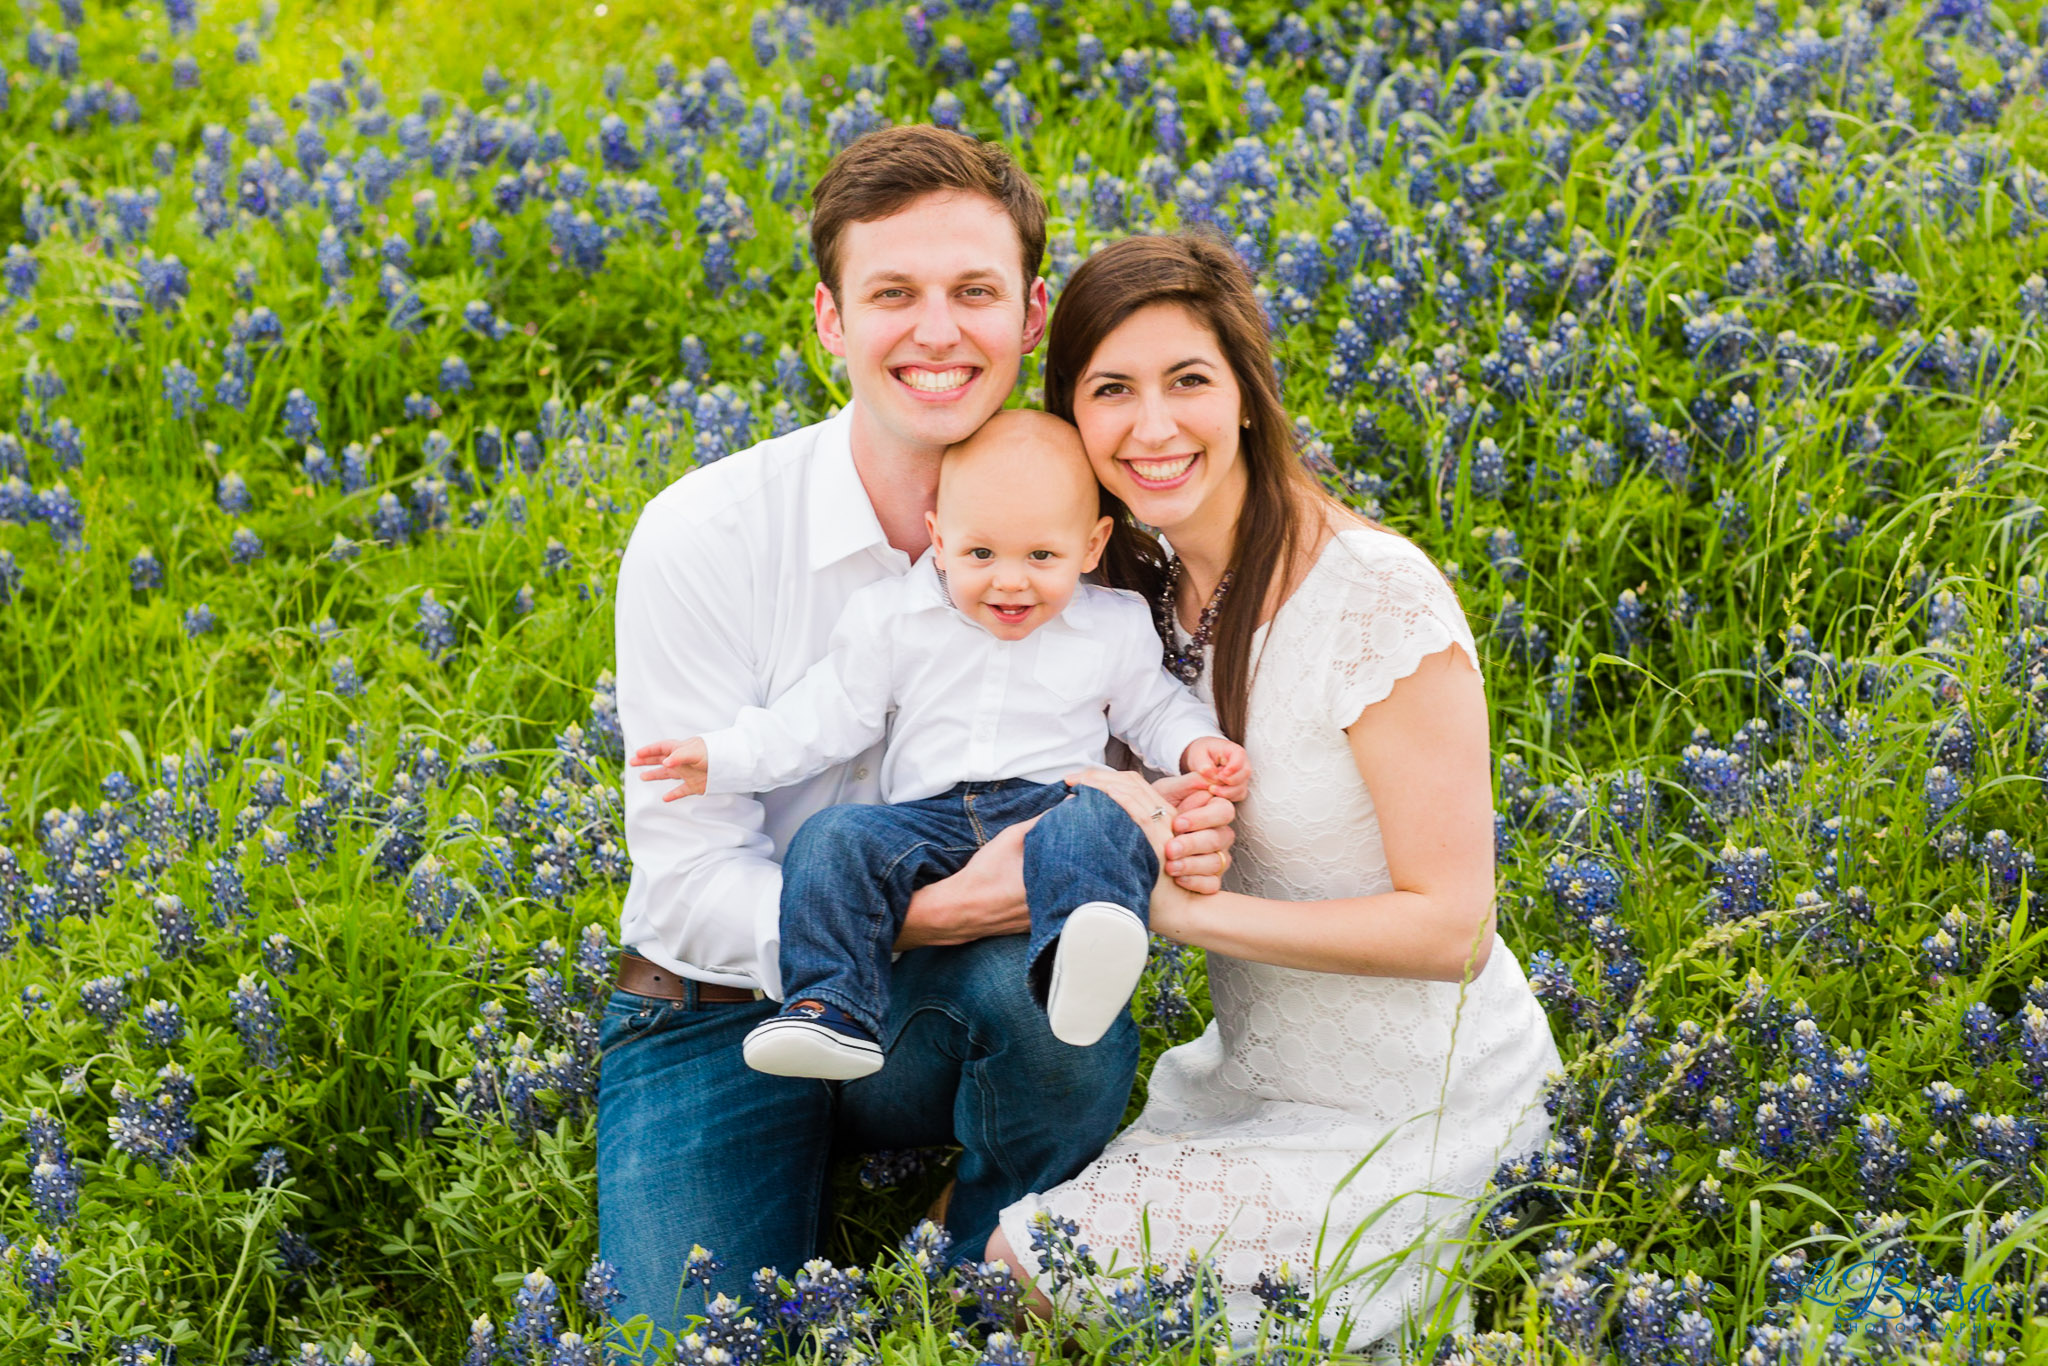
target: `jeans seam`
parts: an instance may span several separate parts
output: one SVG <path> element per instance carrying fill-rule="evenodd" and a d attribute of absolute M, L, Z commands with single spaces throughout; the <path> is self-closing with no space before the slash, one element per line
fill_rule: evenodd
<path fill-rule="evenodd" d="M 978 848 L 986 844 L 989 838 L 974 808 L 974 800 L 978 794 L 971 792 L 964 796 L 964 811 L 973 830 Z"/>

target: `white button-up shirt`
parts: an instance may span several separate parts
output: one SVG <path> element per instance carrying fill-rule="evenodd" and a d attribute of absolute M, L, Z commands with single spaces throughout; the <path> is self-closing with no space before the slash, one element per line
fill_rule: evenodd
<path fill-rule="evenodd" d="M 706 734 L 708 794 L 756 791 L 792 784 L 850 758 L 887 736 L 880 774 L 883 800 L 903 803 L 943 793 L 958 783 L 1018 778 L 1051 783 L 1078 769 L 1103 765 L 1107 738 L 1114 733 L 1157 770 L 1175 774 L 1187 745 L 1220 732 L 1213 712 L 1162 667 L 1161 648 L 1149 607 L 1139 595 L 1083 583 L 1059 614 L 1017 641 L 999 638 L 953 606 L 929 549 L 907 575 L 863 588 L 852 597 L 822 659 L 770 707 L 746 707 L 730 727 Z"/>
<path fill-rule="evenodd" d="M 626 752 L 656 740 L 701 735 L 730 725 L 744 708 L 766 706 L 798 683 L 825 652 L 833 629 L 856 590 L 906 573 L 912 560 L 889 545 L 852 461 L 849 408 L 834 417 L 691 471 L 650 500 L 641 513 L 620 566 L 616 589 L 617 696 Z M 666 785 L 625 777 L 625 835 L 633 867 L 621 917 L 620 941 L 674 972 L 703 981 L 761 989 L 780 1000 L 778 911 L 783 850 L 806 817 L 831 804 L 881 799 L 879 742 L 845 763 L 776 790 L 661 802 Z"/>

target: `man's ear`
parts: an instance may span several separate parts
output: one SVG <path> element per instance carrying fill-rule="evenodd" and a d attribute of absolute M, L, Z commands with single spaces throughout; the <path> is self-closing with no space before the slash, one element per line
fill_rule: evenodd
<path fill-rule="evenodd" d="M 1082 573 L 1093 572 L 1099 564 L 1114 526 L 1114 521 L 1109 515 L 1103 515 L 1098 520 L 1090 535 L 1085 552 Z"/>
<path fill-rule="evenodd" d="M 842 321 L 835 298 L 826 284 L 821 279 L 814 290 L 814 310 L 816 331 L 821 343 L 828 353 L 843 358 L 845 354 Z"/>
<path fill-rule="evenodd" d="M 1034 351 L 1043 338 L 1046 329 L 1049 310 L 1049 289 L 1042 276 L 1033 280 L 1026 294 L 1026 310 L 1021 350 L 1024 355 Z"/>

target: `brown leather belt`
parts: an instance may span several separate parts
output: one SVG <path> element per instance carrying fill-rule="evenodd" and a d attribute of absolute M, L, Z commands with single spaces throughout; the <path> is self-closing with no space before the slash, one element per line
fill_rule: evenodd
<path fill-rule="evenodd" d="M 688 981 L 639 954 L 623 952 L 618 955 L 617 987 L 629 993 L 676 1001 L 686 1001 L 689 987 L 694 986 L 700 1003 L 737 1003 L 758 1001 L 764 997 L 761 991 L 698 981 Z"/>

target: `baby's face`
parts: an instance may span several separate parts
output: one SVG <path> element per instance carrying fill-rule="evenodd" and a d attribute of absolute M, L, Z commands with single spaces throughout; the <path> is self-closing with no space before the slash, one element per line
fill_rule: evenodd
<path fill-rule="evenodd" d="M 1081 575 L 1095 568 L 1108 537 L 1111 519 L 1092 515 L 1093 504 L 1082 510 L 1062 481 L 982 479 L 983 469 L 948 485 L 938 511 L 929 519 L 936 556 L 956 608 L 1001 640 L 1020 640 L 1062 612 L 1076 591 Z"/>

